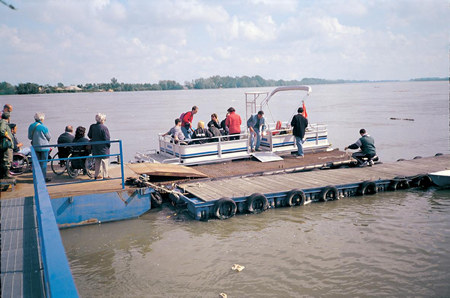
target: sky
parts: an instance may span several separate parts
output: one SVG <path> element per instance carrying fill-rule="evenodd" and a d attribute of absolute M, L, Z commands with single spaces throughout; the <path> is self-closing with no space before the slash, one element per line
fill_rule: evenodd
<path fill-rule="evenodd" d="M 266 79 L 299 80 L 306 78 L 361 80 L 406 80 L 423 77 L 447 77 L 449 73 L 449 38 L 450 2 L 446 0 L 245 0 L 210 1 L 204 0 L 73 0 L 3 0 L 18 9 L 14 10 L 0 4 L 0 80 L 15 84 L 28 82 L 55 85 L 60 82 L 66 85 L 109 82 L 113 77 L 123 83 L 157 83 L 161 80 L 174 80 L 182 84 L 200 78 L 207 78 L 214 75 L 235 77 L 259 75 Z"/>

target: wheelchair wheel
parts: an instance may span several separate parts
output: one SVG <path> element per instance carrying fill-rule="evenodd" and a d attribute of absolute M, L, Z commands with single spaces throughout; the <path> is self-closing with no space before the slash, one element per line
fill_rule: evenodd
<path fill-rule="evenodd" d="M 87 158 L 85 163 L 86 167 L 87 175 L 91 178 L 93 178 L 95 174 L 95 167 L 94 158 L 90 157 L 88 158 Z"/>
<path fill-rule="evenodd" d="M 57 151 L 54 156 L 51 159 L 51 167 L 53 172 L 57 175 L 61 175 L 65 172 L 67 168 L 67 164 L 68 160 L 56 160 L 60 158 Z M 70 155 L 69 156 L 70 158 Z"/>
<path fill-rule="evenodd" d="M 68 175 L 72 178 L 76 178 L 80 173 L 83 170 L 77 169 L 75 169 L 72 164 L 73 161 L 72 160 L 68 160 L 67 163 L 67 171 Z"/>
<path fill-rule="evenodd" d="M 28 159 L 25 155 L 21 154 L 14 154 L 13 156 L 13 160 L 9 171 L 11 175 L 18 175 L 26 172 L 30 167 L 30 165 Z"/>

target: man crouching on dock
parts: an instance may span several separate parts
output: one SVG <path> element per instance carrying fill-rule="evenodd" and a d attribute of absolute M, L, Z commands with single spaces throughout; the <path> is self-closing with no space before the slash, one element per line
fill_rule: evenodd
<path fill-rule="evenodd" d="M 359 132 L 361 136 L 355 143 L 345 147 L 345 150 L 350 149 L 356 149 L 360 148 L 361 150 L 352 154 L 352 157 L 357 160 L 359 165 L 362 166 L 368 165 L 371 166 L 374 164 L 373 160 L 376 155 L 376 149 L 374 144 L 375 142 L 371 136 L 367 134 L 366 130 L 363 127 Z"/>

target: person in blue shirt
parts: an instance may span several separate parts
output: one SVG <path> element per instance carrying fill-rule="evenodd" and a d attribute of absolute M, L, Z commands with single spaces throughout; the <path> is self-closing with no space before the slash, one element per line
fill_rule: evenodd
<path fill-rule="evenodd" d="M 250 117 L 247 122 L 247 126 L 250 131 L 250 144 L 251 150 L 252 152 L 256 151 L 260 151 L 259 146 L 260 148 L 261 133 L 264 131 L 265 127 L 264 111 L 260 111 L 255 115 L 250 116 Z M 256 145 L 255 142 L 255 137 L 256 139 Z"/>
<path fill-rule="evenodd" d="M 28 129 L 28 137 L 31 141 L 31 143 L 35 150 L 38 160 L 40 160 L 40 164 L 43 174 L 45 181 L 48 182 L 52 180 L 50 178 L 46 178 L 46 174 L 48 158 L 48 153 L 50 149 L 49 147 L 38 147 L 48 145 L 51 138 L 50 133 L 48 129 L 43 123 L 45 118 L 45 114 L 41 112 L 37 112 L 34 116 L 35 122 L 30 125 Z"/>

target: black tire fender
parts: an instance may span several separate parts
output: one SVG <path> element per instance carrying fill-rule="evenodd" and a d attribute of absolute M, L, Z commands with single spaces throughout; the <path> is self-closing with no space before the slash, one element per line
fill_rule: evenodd
<path fill-rule="evenodd" d="M 425 189 L 433 185 L 433 183 L 430 177 L 429 176 L 424 174 L 425 175 L 420 175 L 414 179 L 413 178 L 413 182 L 412 180 L 414 186 Z"/>
<path fill-rule="evenodd" d="M 163 201 L 162 195 L 157 191 L 150 193 L 151 203 L 152 208 L 155 207 L 160 207 L 162 205 Z"/>
<path fill-rule="evenodd" d="M 268 201 L 266 197 L 263 194 L 259 193 L 254 193 L 247 198 L 247 211 L 254 214 L 264 212 L 267 208 L 268 210 Z"/>
<path fill-rule="evenodd" d="M 323 188 L 319 194 L 319 201 L 324 202 L 328 201 L 335 200 L 339 199 L 339 193 L 338 189 L 334 186 L 327 186 Z"/>
<path fill-rule="evenodd" d="M 305 193 L 301 190 L 297 189 L 293 189 L 287 193 L 284 203 L 285 206 L 293 206 L 297 205 L 301 206 L 304 205 L 306 198 L 306 197 Z"/>
<path fill-rule="evenodd" d="M 217 218 L 222 220 L 227 219 L 232 217 L 236 214 L 237 206 L 235 202 L 232 199 L 224 197 L 216 201 L 214 205 L 214 214 Z"/>
<path fill-rule="evenodd" d="M 177 193 L 173 192 L 169 193 L 169 198 L 172 203 L 173 206 L 177 205 L 182 202 L 182 200 Z"/>
<path fill-rule="evenodd" d="M 395 177 L 390 183 L 388 188 L 393 191 L 410 188 L 409 180 L 403 177 Z"/>
<path fill-rule="evenodd" d="M 369 181 L 363 181 L 358 188 L 357 193 L 357 194 L 361 196 L 366 195 L 372 195 L 377 193 L 377 187 L 375 182 Z"/>

